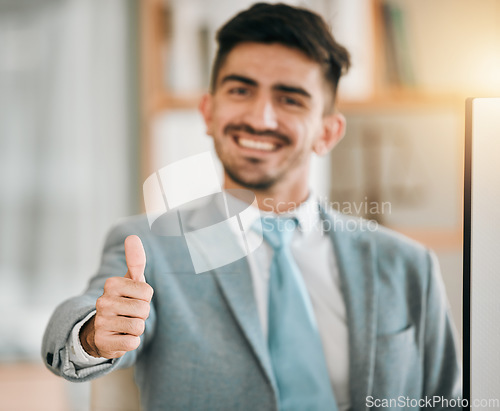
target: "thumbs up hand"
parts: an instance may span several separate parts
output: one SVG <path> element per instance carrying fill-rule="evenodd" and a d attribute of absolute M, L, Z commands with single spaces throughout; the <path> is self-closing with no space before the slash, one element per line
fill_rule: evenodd
<path fill-rule="evenodd" d="M 143 333 L 145 328 L 145 320 L 149 317 L 151 299 L 154 291 L 151 286 L 145 282 L 144 272 L 146 261 L 146 257 L 141 240 L 134 234 L 125 238 L 125 255 L 128 270 L 124 277 L 110 277 L 105 282 L 103 295 L 96 300 L 96 314 L 80 329 L 80 340 L 85 351 L 94 357 L 117 358 L 129 351 L 135 350 L 140 345 L 140 337 Z"/>

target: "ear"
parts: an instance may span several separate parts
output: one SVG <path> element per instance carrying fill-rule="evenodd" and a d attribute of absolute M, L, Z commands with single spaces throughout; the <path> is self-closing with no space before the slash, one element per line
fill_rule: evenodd
<path fill-rule="evenodd" d="M 203 95 L 198 107 L 198 108 L 204 119 L 206 127 L 206 131 L 207 135 L 212 135 L 212 128 L 213 124 L 212 117 L 213 97 L 211 93 L 207 93 Z"/>
<path fill-rule="evenodd" d="M 324 155 L 331 151 L 337 143 L 341 140 L 345 133 L 346 123 L 345 117 L 340 112 L 335 112 L 323 117 L 323 128 L 322 133 L 315 142 L 313 146 L 313 149 L 316 154 L 320 156 Z"/>

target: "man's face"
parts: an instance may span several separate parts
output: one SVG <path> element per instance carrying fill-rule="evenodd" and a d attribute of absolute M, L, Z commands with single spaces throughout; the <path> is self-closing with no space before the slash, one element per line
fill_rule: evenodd
<path fill-rule="evenodd" d="M 205 96 L 200 107 L 207 126 L 207 132 L 213 137 L 216 151 L 224 167 L 227 177 L 237 184 L 244 187 L 265 190 L 283 182 L 286 189 L 288 183 L 307 182 L 310 155 L 313 150 L 323 154 L 325 144 L 325 106 L 328 96 L 320 66 L 300 51 L 279 44 L 241 43 L 230 52 L 220 70 L 213 94 Z"/>

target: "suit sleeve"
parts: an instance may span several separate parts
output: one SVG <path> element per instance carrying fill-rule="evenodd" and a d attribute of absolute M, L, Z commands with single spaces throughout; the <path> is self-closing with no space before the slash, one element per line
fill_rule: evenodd
<path fill-rule="evenodd" d="M 462 392 L 461 369 L 458 354 L 456 333 L 450 317 L 444 285 L 442 281 L 436 256 L 432 253 L 428 253 L 429 269 L 426 310 L 424 317 L 424 331 L 423 335 L 424 355 L 424 395 L 429 398 L 436 396 L 445 400 L 457 399 L 462 398 Z M 436 403 L 437 409 L 450 409 L 445 405 L 454 403 L 450 401 L 445 402 Z"/>
<path fill-rule="evenodd" d="M 121 357 L 102 364 L 83 368 L 77 367 L 70 361 L 67 342 L 75 325 L 90 313 L 95 310 L 96 300 L 102 295 L 104 284 L 107 278 L 117 276 L 124 276 L 127 271 L 124 248 L 124 240 L 128 235 L 137 234 L 142 238 L 139 228 L 134 230 L 132 226 L 121 224 L 111 230 L 106 240 L 99 269 L 96 275 L 90 280 L 87 290 L 81 295 L 68 299 L 58 306 L 52 315 L 46 328 L 42 343 L 42 359 L 47 367 L 54 373 L 68 380 L 78 382 L 87 381 L 106 374 L 115 369 L 128 367 L 134 364 L 137 356 L 147 344 L 153 334 L 155 325 L 155 317 L 154 304 L 151 304 L 150 315 L 146 322 L 145 332 L 141 337 L 141 343 L 138 349 L 127 353 Z M 145 273 L 148 282 L 148 274 L 152 272 L 152 263 L 151 252 L 148 252 L 148 245 L 143 241 L 147 259 Z"/>

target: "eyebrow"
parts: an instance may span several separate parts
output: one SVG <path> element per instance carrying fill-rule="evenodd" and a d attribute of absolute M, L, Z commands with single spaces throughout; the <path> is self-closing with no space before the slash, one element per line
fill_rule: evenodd
<path fill-rule="evenodd" d="M 304 89 L 300 87 L 291 86 L 283 84 L 278 84 L 274 86 L 273 85 L 273 89 L 280 91 L 282 91 L 288 93 L 298 94 L 308 98 L 312 98 L 311 94 Z"/>
<path fill-rule="evenodd" d="M 273 86 L 272 88 L 275 90 L 294 94 L 298 94 L 308 98 L 312 98 L 311 94 L 304 89 L 300 87 L 292 86 L 280 83 Z M 259 84 L 254 80 L 245 76 L 240 75 L 236 74 L 229 74 L 222 78 L 220 85 L 230 81 L 235 81 L 243 83 L 252 86 L 256 86 Z"/>
<path fill-rule="evenodd" d="M 222 78 L 220 85 L 221 83 L 221 85 L 227 82 L 232 81 L 242 82 L 242 83 L 253 86 L 257 86 L 259 84 L 254 80 L 252 79 L 247 77 L 235 74 L 229 74 Z"/>

